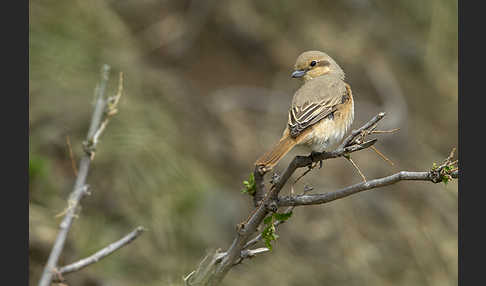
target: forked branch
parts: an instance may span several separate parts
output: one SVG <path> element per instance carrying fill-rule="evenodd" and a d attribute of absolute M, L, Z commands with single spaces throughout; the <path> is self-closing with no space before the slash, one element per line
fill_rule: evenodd
<path fill-rule="evenodd" d="M 96 147 L 100 137 L 109 121 L 110 118 L 117 113 L 117 106 L 120 98 L 123 92 L 123 78 L 121 72 L 119 82 L 118 91 L 116 95 L 106 98 L 105 93 L 109 76 L 110 67 L 106 64 L 102 66 L 101 79 L 95 90 L 96 102 L 89 129 L 86 139 L 83 143 L 85 153 L 80 161 L 76 178 L 72 192 L 69 197 L 67 206 L 60 215 L 64 215 L 59 227 L 60 229 L 53 246 L 39 282 L 38 286 L 49 286 L 52 280 L 54 274 L 59 274 L 58 267 L 58 261 L 61 254 L 70 229 L 74 219 L 81 200 L 88 192 L 88 186 L 86 182 L 91 162 L 94 159 Z M 138 237 L 138 232 L 134 238 Z"/>
<path fill-rule="evenodd" d="M 62 275 L 63 275 L 78 271 L 92 264 L 96 263 L 102 259 L 108 256 L 121 248 L 127 245 L 137 238 L 145 229 L 140 226 L 119 240 L 114 242 L 100 250 L 88 257 L 82 259 L 78 261 L 62 267 L 55 272 L 57 279 L 55 277 L 53 280 L 63 281 Z"/>
<path fill-rule="evenodd" d="M 264 178 L 267 171 L 257 167 L 253 173 L 255 184 L 255 191 L 254 198 L 255 208 L 246 220 L 237 225 L 237 231 L 236 236 L 228 250 L 224 252 L 217 251 L 207 256 L 203 261 L 204 266 L 190 273 L 184 280 L 187 285 L 218 285 L 233 266 L 240 263 L 243 259 L 269 251 L 265 248 L 261 248 L 251 256 L 245 255 L 246 251 L 262 239 L 262 233 L 255 235 L 258 231 L 258 227 L 269 213 L 277 211 L 279 207 L 288 206 L 287 212 L 297 206 L 313 204 L 322 204 L 348 196 L 362 191 L 369 190 L 396 183 L 403 180 L 414 180 L 427 181 L 435 183 L 444 182 L 453 178 L 458 178 L 458 168 L 454 166 L 458 161 L 452 161 L 453 152 L 442 165 L 433 167 L 430 171 L 420 172 L 409 172 L 403 171 L 393 175 L 356 184 L 334 192 L 321 194 L 289 196 L 278 197 L 279 193 L 297 169 L 306 167 L 310 169 L 314 168 L 318 162 L 329 159 L 341 157 L 348 157 L 350 153 L 356 152 L 371 147 L 376 143 L 377 139 L 367 139 L 368 135 L 392 133 L 397 130 L 385 131 L 375 131 L 377 124 L 386 114 L 382 112 L 375 116 L 360 128 L 352 131 L 334 151 L 315 154 L 308 156 L 296 156 L 281 175 L 273 175 L 268 192 L 265 187 Z M 283 222 L 276 221 L 273 226 L 277 226 Z"/>

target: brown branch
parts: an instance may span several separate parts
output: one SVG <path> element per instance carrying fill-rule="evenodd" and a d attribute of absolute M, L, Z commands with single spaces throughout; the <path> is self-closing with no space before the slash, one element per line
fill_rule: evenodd
<path fill-rule="evenodd" d="M 243 249 L 247 249 L 247 248 L 251 247 L 261 241 L 262 237 L 263 237 L 262 233 L 259 233 L 257 236 L 247 242 L 243 247 Z M 286 222 L 286 220 L 277 220 L 273 223 L 275 228 L 282 224 Z M 296 206 L 290 206 L 283 212 L 286 214 L 292 212 L 295 207 Z M 243 258 L 243 256 L 240 257 Z"/>
<path fill-rule="evenodd" d="M 393 160 L 392 162 L 389 158 L 388 158 L 374 146 L 371 146 L 371 149 L 375 151 L 375 153 L 379 155 L 383 160 L 387 162 L 392 166 L 394 166 Z"/>
<path fill-rule="evenodd" d="M 362 172 L 357 164 L 352 160 L 350 156 L 345 156 L 345 157 L 353 166 L 358 172 L 362 179 L 366 182 L 367 180 L 365 176 Z M 372 149 L 375 146 L 371 146 Z"/>
<path fill-rule="evenodd" d="M 77 171 L 76 164 L 72 150 L 72 146 L 71 145 L 69 136 L 66 136 L 66 141 L 68 148 L 69 153 L 71 162 L 74 175 L 75 176 L 77 176 Z"/>
<path fill-rule="evenodd" d="M 263 198 L 266 192 L 263 178 L 264 176 L 263 171 L 262 173 L 260 169 L 261 167 L 260 166 L 256 166 L 253 173 L 254 177 L 256 190 L 253 198 L 254 200 L 254 204 L 256 207 Z"/>

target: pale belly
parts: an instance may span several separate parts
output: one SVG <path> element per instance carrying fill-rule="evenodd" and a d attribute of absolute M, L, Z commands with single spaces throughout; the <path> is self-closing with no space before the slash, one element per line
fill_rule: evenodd
<path fill-rule="evenodd" d="M 313 131 L 306 136 L 309 139 L 304 139 L 300 145 L 307 145 L 312 151 L 317 152 L 330 151 L 335 149 L 342 141 L 353 121 L 354 117 L 354 108 L 351 108 L 351 111 L 342 118 L 344 114 L 340 114 L 336 116 L 332 119 L 326 118 L 320 122 L 313 126 Z"/>

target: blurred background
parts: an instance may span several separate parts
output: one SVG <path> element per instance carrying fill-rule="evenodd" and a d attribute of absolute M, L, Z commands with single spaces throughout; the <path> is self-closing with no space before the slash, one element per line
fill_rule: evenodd
<path fill-rule="evenodd" d="M 210 249 L 226 249 L 234 238 L 236 224 L 245 218 L 253 206 L 250 197 L 240 192 L 257 158 L 278 140 L 285 126 L 288 107 L 299 82 L 289 77 L 296 57 L 305 50 L 323 50 L 335 59 L 345 71 L 355 99 L 355 120 L 352 127 L 356 129 L 380 111 L 388 115 L 379 125 L 379 129 L 401 128 L 393 135 L 380 135 L 376 147 L 396 164 L 392 167 L 369 149 L 353 154 L 353 158 L 369 179 L 385 176 L 401 170 L 424 171 L 441 162 L 458 142 L 457 100 L 458 96 L 458 34 L 457 1 L 445 0 L 421 1 L 416 0 L 270 1 L 194 1 L 135 0 L 115 1 L 84 0 L 75 1 L 30 0 L 29 95 L 29 277 L 31 285 L 36 285 L 55 238 L 60 218 L 55 216 L 63 211 L 74 181 L 67 139 L 71 142 L 75 159 L 79 162 L 93 107 L 93 94 L 103 63 L 113 66 L 108 91 L 115 93 L 119 71 L 125 73 L 125 93 L 121 99 L 118 115 L 112 119 L 101 139 L 88 179 L 93 194 L 82 201 L 82 209 L 71 230 L 60 264 L 64 265 L 89 255 L 141 225 L 149 229 L 134 242 L 111 256 L 79 272 L 65 276 L 69 285 L 181 285 L 182 277 L 191 272 Z M 457 191 L 457 183 L 439 184 L 420 182 L 403 182 L 398 184 L 348 197 L 325 205 L 297 208 L 289 222 L 280 227 L 273 251 L 244 262 L 233 269 L 224 280 L 224 285 L 256 285 L 264 281 L 269 285 L 457 285 Z M 322 169 L 315 169 L 296 185 L 295 192 L 302 192 L 305 185 L 311 185 L 315 192 L 327 192 L 360 182 L 361 178 L 351 164 L 343 159 L 326 160 Z M 295 149 L 275 169 L 280 172 L 295 154 L 309 154 L 306 149 Z"/>

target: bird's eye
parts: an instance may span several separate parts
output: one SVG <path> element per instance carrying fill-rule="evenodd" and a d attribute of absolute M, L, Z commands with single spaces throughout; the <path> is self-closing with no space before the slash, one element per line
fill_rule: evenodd
<path fill-rule="evenodd" d="M 311 67 L 315 66 L 317 63 L 317 61 L 313 60 L 310 64 Z"/>

